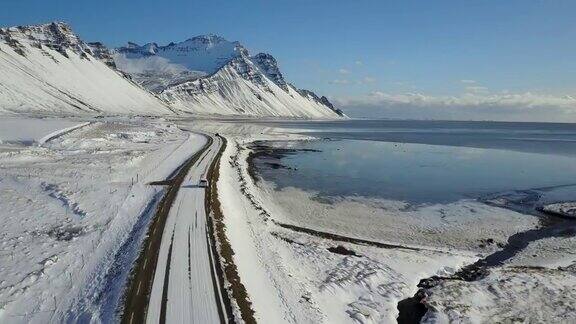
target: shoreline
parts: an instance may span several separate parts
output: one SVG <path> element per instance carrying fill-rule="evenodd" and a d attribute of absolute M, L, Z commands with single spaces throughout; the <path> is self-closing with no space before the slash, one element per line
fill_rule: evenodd
<path fill-rule="evenodd" d="M 505 266 L 507 261 L 515 256 L 533 242 L 552 237 L 564 237 L 563 231 L 572 228 L 575 222 L 568 217 L 552 213 L 547 213 L 539 207 L 531 206 L 528 211 L 525 206 L 520 212 L 538 216 L 541 225 L 516 234 L 509 237 L 506 244 L 496 251 L 470 264 L 464 266 L 448 277 L 434 276 L 420 280 L 417 286 L 418 290 L 415 295 L 399 301 L 398 306 L 399 313 L 398 322 L 403 323 L 416 323 L 425 316 L 429 309 L 425 302 L 429 289 L 434 287 L 444 280 L 452 280 L 475 281 L 487 277 L 490 269 Z M 282 158 L 290 154 L 297 154 L 299 149 L 291 149 L 275 148 L 266 145 L 264 141 L 258 140 L 246 146 L 251 150 L 246 160 L 248 173 L 256 184 L 260 179 L 256 165 L 255 159 L 262 158 L 278 159 L 273 163 L 280 165 L 277 167 L 269 165 L 270 168 L 287 168 L 280 163 Z M 291 225 L 287 225 L 275 222 L 278 225 L 310 234 L 317 235 L 316 231 Z M 500 208 L 508 207 L 492 204 L 488 201 L 483 201 L 478 198 L 480 202 Z M 387 248 L 402 248 L 402 246 L 387 246 Z M 517 212 L 519 208 L 507 208 Z M 327 234 L 323 237 L 334 239 Z M 424 312 L 422 307 L 426 308 Z"/>
<path fill-rule="evenodd" d="M 381 263 L 375 256 L 384 253 L 387 259 L 403 250 L 402 254 L 406 254 L 407 261 L 412 262 L 412 258 L 422 258 L 429 260 L 433 255 L 442 256 L 441 258 L 435 257 L 434 266 L 435 270 L 423 270 L 426 272 L 432 274 L 447 266 L 452 267 L 456 265 L 464 264 L 466 260 L 472 260 L 472 255 L 461 255 L 456 251 L 452 252 L 436 250 L 427 250 L 421 251 L 417 248 L 374 242 L 373 246 L 370 241 L 362 239 L 357 239 L 340 235 L 335 233 L 323 232 L 300 226 L 296 228 L 291 225 L 282 223 L 280 215 L 277 212 L 276 208 L 271 206 L 269 201 L 263 198 L 261 190 L 254 187 L 255 183 L 248 170 L 249 166 L 247 162 L 251 156 L 250 144 L 259 139 L 253 139 L 249 140 L 245 139 L 241 140 L 236 139 L 237 146 L 225 155 L 230 157 L 230 165 L 226 165 L 225 169 L 230 169 L 234 174 L 238 174 L 240 178 L 240 185 L 233 185 L 227 189 L 235 191 L 234 195 L 241 198 L 252 211 L 246 215 L 246 220 L 241 221 L 250 228 L 253 228 L 250 240 L 266 242 L 266 248 L 257 243 L 258 255 L 272 253 L 278 253 L 283 254 L 300 246 L 330 258 L 333 265 L 326 265 L 317 270 L 325 271 L 327 269 L 331 271 L 333 266 L 336 272 L 338 262 L 350 262 L 369 265 L 369 267 L 377 267 L 378 272 L 383 271 L 387 266 L 388 262 Z M 339 307 L 337 313 L 331 315 L 326 307 L 335 307 L 328 304 L 338 304 L 346 300 L 333 300 L 324 306 L 316 305 L 320 301 L 319 296 L 330 292 L 324 290 L 321 284 L 315 289 L 321 289 L 310 296 L 308 292 L 299 297 L 304 302 L 296 308 L 300 308 L 301 316 L 315 309 L 314 313 L 321 312 L 315 316 L 341 318 L 340 311 L 346 310 Z M 239 263 L 240 277 L 246 285 L 247 290 L 255 307 L 256 313 L 260 321 L 262 314 L 262 303 L 254 299 L 254 284 L 249 282 L 244 282 L 244 278 L 252 276 L 244 274 L 241 268 L 248 262 L 247 258 L 235 259 Z M 269 271 L 277 272 L 273 277 L 275 282 L 282 281 L 286 281 L 286 285 L 294 285 L 287 283 L 293 281 L 295 277 L 293 272 L 285 273 L 288 269 L 278 269 Z M 394 297 L 397 302 L 387 304 L 386 308 L 389 310 L 382 313 L 383 309 L 374 311 L 381 314 L 377 316 L 382 318 L 395 319 L 396 305 L 403 298 Z M 403 289 L 411 290 L 408 283 L 412 282 L 417 283 L 415 276 L 414 278 L 407 281 L 401 280 L 407 284 L 401 284 L 403 288 L 394 288 L 390 291 L 395 295 L 400 293 L 397 289 Z M 358 309 L 354 305 L 353 315 L 362 317 L 367 315 L 362 315 L 365 311 Z M 276 288 L 276 292 L 282 294 L 289 293 L 294 287 L 291 289 L 285 288 L 280 291 Z M 275 261 L 270 260 L 265 262 L 272 264 L 279 262 L 283 263 L 288 261 L 282 258 Z M 360 271 L 359 275 L 365 271 L 360 268 L 355 270 L 344 266 L 345 271 Z M 237 226 L 231 227 L 232 223 L 229 219 L 227 226 L 229 230 L 233 228 L 237 230 Z M 224 197 L 224 204 L 229 204 L 229 197 Z M 297 306 L 292 304 L 281 307 L 285 307 L 292 308 Z M 240 241 L 234 242 L 234 237 L 231 242 L 233 247 Z M 224 209 L 225 218 L 230 217 Z M 301 243 L 302 239 L 309 243 Z M 409 295 L 407 291 L 401 295 Z M 397 276 L 403 276 L 399 271 Z M 423 271 L 414 269 L 409 271 L 419 271 Z M 366 258 L 369 255 L 375 255 L 372 257 Z M 238 232 L 231 237 L 239 235 Z M 441 262 L 445 258 L 447 262 Z M 393 276 L 391 280 L 396 281 Z M 238 202 L 234 204 L 238 207 Z M 373 275 L 368 275 L 367 279 Z M 312 280 L 311 284 L 317 280 Z M 350 296 L 349 298 L 358 298 Z M 352 315 L 346 315 L 347 318 Z M 234 142 L 233 138 L 230 142 Z M 233 224 L 237 224 L 235 220 Z M 245 239 L 241 241 L 245 243 Z M 251 266 L 255 265 L 251 262 Z M 395 274 L 397 270 L 393 270 Z M 361 293 L 362 289 L 357 293 Z"/>

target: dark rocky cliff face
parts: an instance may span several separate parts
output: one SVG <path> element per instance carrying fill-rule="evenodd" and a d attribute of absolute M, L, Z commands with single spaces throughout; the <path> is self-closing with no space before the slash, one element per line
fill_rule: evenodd
<path fill-rule="evenodd" d="M 301 95 L 311 99 L 329 108 L 333 111 L 338 115 L 342 117 L 345 116 L 342 110 L 340 109 L 335 108 L 333 104 L 325 96 L 319 97 L 313 92 L 309 90 L 303 89 L 298 89 L 298 91 Z"/>
<path fill-rule="evenodd" d="M 288 85 L 279 69 L 276 59 L 272 55 L 265 53 L 260 53 L 253 57 L 252 56 L 252 61 L 259 67 L 266 76 L 281 88 L 288 93 Z"/>
<path fill-rule="evenodd" d="M 345 116 L 344 113 L 341 109 L 335 108 L 333 104 L 329 101 L 327 97 L 323 96 L 320 99 L 320 103 L 321 103 L 326 106 L 332 110 L 340 116 Z"/>
<path fill-rule="evenodd" d="M 103 62 L 110 67 L 114 69 L 116 69 L 116 65 L 111 53 L 108 48 L 101 43 L 99 42 L 92 42 L 87 44 L 91 52 L 92 56 L 93 56 Z"/>
<path fill-rule="evenodd" d="M 13 48 L 19 54 L 23 56 L 27 55 L 23 42 L 41 50 L 46 49 L 51 49 L 56 51 L 68 59 L 70 54 L 74 53 L 78 55 L 82 58 L 88 59 L 88 54 L 92 55 L 96 58 L 101 60 L 109 66 L 114 68 L 115 64 L 107 48 L 100 42 L 88 44 L 82 41 L 65 22 L 54 22 L 48 24 L 25 26 L 20 26 L 0 29 L 0 39 Z M 51 56 L 48 52 L 44 51 L 44 55 Z M 53 57 L 54 61 L 58 61 L 57 57 Z"/>
<path fill-rule="evenodd" d="M 57 51 L 68 58 L 68 50 L 85 57 L 85 53 L 88 47 L 78 36 L 74 34 L 70 27 L 66 23 L 56 22 L 47 24 L 30 26 L 20 26 L 0 29 L 0 34 L 8 44 L 14 48 L 21 47 L 21 43 L 25 42 L 29 43 L 33 46 L 39 48 L 46 47 Z M 23 49 L 21 55 L 25 55 Z"/>

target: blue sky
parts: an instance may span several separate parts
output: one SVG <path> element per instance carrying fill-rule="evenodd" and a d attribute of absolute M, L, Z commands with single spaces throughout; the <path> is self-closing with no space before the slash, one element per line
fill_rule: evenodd
<path fill-rule="evenodd" d="M 486 104 L 485 96 L 499 101 L 501 96 L 530 94 L 531 98 L 541 100 L 540 105 L 546 105 L 552 98 L 576 95 L 576 0 L 545 0 L 424 1 L 337 1 L 311 0 L 239 1 L 143 0 L 139 1 L 1 0 L 0 21 L 4 25 L 22 25 L 58 20 L 67 21 L 86 40 L 100 40 L 110 46 L 120 45 L 130 40 L 140 43 L 154 41 L 163 44 L 207 33 L 219 34 L 230 40 L 239 40 L 253 52 L 268 51 L 277 58 L 286 77 L 300 87 L 309 88 L 335 99 L 339 104 L 356 107 L 411 104 L 415 97 L 417 104 L 425 100 L 427 106 L 469 105 L 470 101 L 457 101 L 470 94 L 474 105 Z M 419 95 L 406 97 L 406 93 Z"/>

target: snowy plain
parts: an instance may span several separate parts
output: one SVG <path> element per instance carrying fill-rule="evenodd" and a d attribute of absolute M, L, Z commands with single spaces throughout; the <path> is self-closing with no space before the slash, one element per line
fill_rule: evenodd
<path fill-rule="evenodd" d="M 160 188 L 146 185 L 152 181 L 163 180 L 198 148 L 204 140 L 202 136 L 182 131 L 170 123 L 161 120 L 116 118 L 106 120 L 100 119 L 51 139 L 40 146 L 11 144 L 9 148 L 0 147 L 0 216 L 2 220 L 0 236 L 0 322 L 20 323 L 69 322 L 106 322 L 115 321 L 124 283 L 144 235 L 144 229 L 162 192 Z M 54 132 L 53 126 L 46 125 L 44 133 L 33 127 L 34 133 L 17 135 L 33 138 L 41 138 Z M 57 127 L 79 124 L 83 121 L 64 121 Z M 21 119 L 21 129 L 25 129 L 29 120 Z"/>

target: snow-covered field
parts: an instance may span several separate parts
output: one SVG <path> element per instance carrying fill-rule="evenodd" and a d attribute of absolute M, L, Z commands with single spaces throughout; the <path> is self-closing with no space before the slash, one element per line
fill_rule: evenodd
<path fill-rule="evenodd" d="M 2 137 L 13 141 L 9 148 L 0 147 L 0 323 L 29 323 L 94 321 L 109 322 L 113 320 L 124 282 L 154 206 L 160 196 L 160 187 L 146 185 L 151 181 L 164 179 L 199 147 L 203 140 L 201 136 L 182 131 L 169 123 L 159 120 L 141 119 L 114 119 L 93 121 L 82 125 L 82 121 L 47 121 L 19 119 L 10 121 L 18 133 L 3 132 Z M 42 146 L 19 144 L 13 140 L 23 138 L 37 141 L 46 138 Z M 54 133 L 59 126 L 69 130 Z M 72 130 L 68 128 L 79 124 L 83 126 Z"/>

